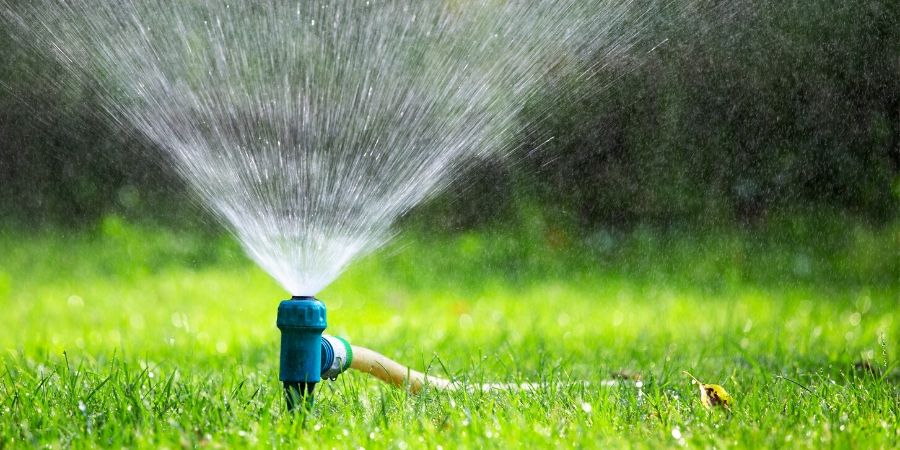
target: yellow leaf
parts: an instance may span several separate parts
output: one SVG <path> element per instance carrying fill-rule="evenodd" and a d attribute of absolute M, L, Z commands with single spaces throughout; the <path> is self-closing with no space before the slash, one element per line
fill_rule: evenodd
<path fill-rule="evenodd" d="M 699 386 L 701 402 L 705 408 L 709 409 L 713 407 L 720 406 L 730 410 L 734 403 L 733 399 L 722 386 L 715 384 L 706 384 L 701 382 L 687 371 L 682 371 L 692 379 L 692 384 L 696 383 Z"/>

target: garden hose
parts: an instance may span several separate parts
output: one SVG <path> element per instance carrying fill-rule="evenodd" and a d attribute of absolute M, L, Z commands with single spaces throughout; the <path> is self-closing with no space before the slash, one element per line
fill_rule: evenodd
<path fill-rule="evenodd" d="M 280 379 L 283 383 L 288 409 L 294 410 L 301 406 L 312 407 L 315 386 L 322 379 L 334 380 L 341 373 L 351 368 L 373 376 L 393 386 L 407 389 L 411 393 L 418 394 L 428 386 L 440 390 L 463 390 L 480 391 L 503 390 L 528 391 L 537 389 L 539 385 L 532 383 L 517 384 L 495 383 L 469 384 L 432 376 L 411 369 L 379 353 L 364 347 L 353 346 L 343 338 L 322 334 L 327 326 L 325 305 L 316 298 L 309 296 L 296 296 L 281 302 L 278 309 L 277 326 L 281 330 Z"/>
<path fill-rule="evenodd" d="M 427 387 L 439 390 L 502 391 L 531 391 L 537 389 L 539 385 L 535 383 L 493 383 L 467 384 L 425 374 L 403 365 L 373 350 L 363 347 L 351 345 L 344 339 L 331 336 L 323 335 L 323 348 L 327 345 L 336 349 L 340 346 L 344 347 L 347 354 L 347 363 L 343 365 L 338 364 L 338 351 L 335 351 L 334 361 L 326 372 L 324 368 L 325 361 L 323 359 L 323 371 L 322 378 L 334 380 L 341 372 L 351 369 L 368 374 L 390 385 L 405 389 L 409 392 L 415 394 L 420 393 Z"/>

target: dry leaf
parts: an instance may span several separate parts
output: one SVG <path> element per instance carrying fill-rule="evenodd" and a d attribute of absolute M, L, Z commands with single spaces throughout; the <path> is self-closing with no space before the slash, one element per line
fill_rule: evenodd
<path fill-rule="evenodd" d="M 716 406 L 721 406 L 729 410 L 730 410 L 733 405 L 734 401 L 733 399 L 722 386 L 715 384 L 705 384 L 686 371 L 682 371 L 692 379 L 692 384 L 696 383 L 699 387 L 700 391 L 701 402 L 705 408 L 709 409 Z"/>

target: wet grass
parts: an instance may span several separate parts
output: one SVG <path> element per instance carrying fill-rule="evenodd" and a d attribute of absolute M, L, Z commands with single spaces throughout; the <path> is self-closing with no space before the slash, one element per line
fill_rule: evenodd
<path fill-rule="evenodd" d="M 292 418 L 286 414 L 277 377 L 278 333 L 274 326 L 275 307 L 287 293 L 242 257 L 233 241 L 170 231 L 141 229 L 111 218 L 95 231 L 74 234 L 6 232 L 0 233 L 0 314 L 4 318 L 0 330 L 0 448 L 9 447 L 343 447 L 364 448 L 581 447 L 895 447 L 900 439 L 900 392 L 897 365 L 900 336 L 900 226 L 872 228 L 845 222 L 830 227 L 789 220 L 769 230 L 690 232 L 604 232 L 583 240 L 552 229 L 435 237 L 414 230 L 383 252 L 362 260 L 320 296 L 329 307 L 329 330 L 434 374 L 473 381 L 542 381 L 547 387 L 534 393 L 428 393 L 414 397 L 353 372 L 318 388 L 318 406 L 311 414 Z M 736 399 L 733 411 L 705 410 L 684 369 L 704 381 L 723 385 Z M 600 380 L 620 379 L 616 387 L 599 387 Z"/>

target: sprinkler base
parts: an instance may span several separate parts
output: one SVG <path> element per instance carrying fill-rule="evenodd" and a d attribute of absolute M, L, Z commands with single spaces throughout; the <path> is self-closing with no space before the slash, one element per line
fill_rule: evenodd
<path fill-rule="evenodd" d="M 285 381 L 283 384 L 288 411 L 296 411 L 302 409 L 310 409 L 314 403 L 314 389 L 317 383 L 313 382 L 291 382 Z"/>

